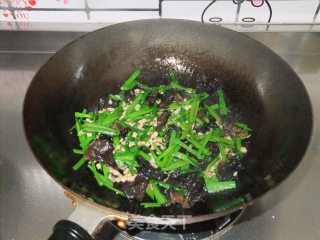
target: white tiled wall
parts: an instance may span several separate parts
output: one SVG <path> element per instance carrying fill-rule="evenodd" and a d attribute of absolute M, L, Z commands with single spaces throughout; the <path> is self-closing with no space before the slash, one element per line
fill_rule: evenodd
<path fill-rule="evenodd" d="M 28 8 L 32 9 L 44 8 L 67 9 L 80 8 L 84 8 L 85 6 L 85 0 L 11 0 L 11 6 L 17 8 Z"/>
<path fill-rule="evenodd" d="M 68 22 L 83 22 L 87 21 L 87 16 L 85 12 L 81 11 L 49 11 L 51 12 L 45 11 L 32 11 L 16 10 L 15 9 L 14 14 L 17 20 L 21 21 L 40 22 L 65 22 L 65 19 L 68 19 Z"/>
<path fill-rule="evenodd" d="M 278 2 L 272 2 L 272 8 L 274 13 L 272 18 L 272 22 L 283 23 L 308 23 L 312 22 L 318 5 L 319 5 L 319 1 L 280 1 L 282 2 L 276 1 Z"/>
<path fill-rule="evenodd" d="M 142 19 L 146 19 L 159 18 L 159 14 L 156 12 L 141 12 L 138 14 L 134 13 L 136 12 L 128 11 L 110 11 L 106 12 L 98 11 L 91 11 L 90 14 L 90 20 L 93 22 L 102 22 L 115 23 L 129 21 Z"/>
<path fill-rule="evenodd" d="M 150 8 L 158 8 L 159 6 L 159 0 L 88 0 L 88 6 L 91 8 L 139 8 L 143 9 Z"/>
<path fill-rule="evenodd" d="M 211 0 L 105 0 L 0 0 L 0 29 L 31 29 L 35 26 L 46 26 L 41 23 L 57 23 L 56 31 L 60 29 L 62 23 L 78 23 L 80 27 L 85 23 L 93 25 L 98 23 L 104 25 L 139 19 L 156 18 L 170 18 L 187 19 L 212 23 L 217 23 L 241 31 L 265 31 L 269 30 L 278 31 L 307 31 L 311 29 L 316 32 L 320 27 L 320 0 L 246 0 L 239 5 L 234 2 L 240 2 L 242 1 L 222 0 L 216 0 L 213 4 Z M 52 25 L 47 27 L 52 29 Z"/>

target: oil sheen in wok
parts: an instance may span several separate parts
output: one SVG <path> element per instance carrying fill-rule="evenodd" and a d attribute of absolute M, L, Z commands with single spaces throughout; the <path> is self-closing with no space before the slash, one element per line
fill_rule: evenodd
<path fill-rule="evenodd" d="M 139 81 L 140 70 L 136 70 L 121 87 L 121 91 L 116 95 L 110 94 L 104 107 L 95 112 L 90 112 L 85 109 L 81 112 L 75 112 L 75 125 L 71 130 L 76 132 L 79 139 L 79 149 L 74 149 L 73 152 L 83 156 L 73 167 L 75 171 L 82 167 L 87 167 L 100 186 L 115 192 L 123 197 L 139 201 L 141 205 L 147 208 L 165 206 L 172 204 L 179 204 L 184 208 L 189 208 L 198 202 L 203 201 L 207 194 L 213 194 L 223 191 L 231 191 L 236 188 L 237 169 L 241 164 L 241 160 L 247 152 L 251 130 L 246 124 L 230 120 L 231 111 L 228 106 L 223 90 L 213 83 L 193 88 L 182 86 L 179 82 L 173 70 L 169 69 L 170 82 L 166 85 L 154 87 L 143 84 Z"/>

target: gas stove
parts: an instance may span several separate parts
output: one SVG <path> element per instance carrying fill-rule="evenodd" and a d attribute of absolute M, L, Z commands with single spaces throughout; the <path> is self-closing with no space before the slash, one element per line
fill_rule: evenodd
<path fill-rule="evenodd" d="M 225 232 L 229 231 L 235 223 L 239 220 L 243 213 L 244 213 L 245 209 L 236 212 L 219 218 L 197 223 L 181 225 L 181 226 L 164 225 L 148 224 L 144 224 L 130 223 L 123 229 L 119 229 L 119 224 L 115 222 L 108 223 L 103 225 L 99 230 L 95 236 L 95 240 L 109 240 L 112 235 L 114 240 L 136 239 L 143 240 L 158 240 L 169 239 L 192 240 L 202 240 L 217 239 L 222 236 Z"/>

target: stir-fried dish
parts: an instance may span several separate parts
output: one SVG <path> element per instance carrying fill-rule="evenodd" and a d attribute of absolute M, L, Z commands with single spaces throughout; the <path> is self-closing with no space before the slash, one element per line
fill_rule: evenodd
<path fill-rule="evenodd" d="M 169 69 L 170 82 L 166 85 L 162 85 L 155 87 L 146 85 L 138 81 L 141 71 L 137 69 L 121 87 L 121 91 L 116 95 L 110 94 L 104 107 L 94 112 L 84 111 L 75 113 L 75 125 L 71 130 L 76 130 L 80 147 L 72 151 L 83 156 L 73 167 L 75 171 L 84 166 L 88 167 L 99 186 L 107 188 L 128 199 L 134 199 L 146 208 L 153 207 L 167 206 L 171 204 L 180 204 L 184 208 L 190 208 L 196 203 L 203 200 L 206 195 L 236 189 L 237 168 L 241 160 L 246 153 L 251 130 L 246 124 L 230 120 L 231 111 L 228 106 L 223 90 L 211 83 L 201 89 L 185 87 L 179 83 L 173 70 Z"/>

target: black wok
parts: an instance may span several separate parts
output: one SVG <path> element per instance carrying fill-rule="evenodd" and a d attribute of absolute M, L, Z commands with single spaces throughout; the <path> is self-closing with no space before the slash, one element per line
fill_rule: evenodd
<path fill-rule="evenodd" d="M 78 39 L 60 50 L 44 64 L 38 72 L 29 87 L 25 98 L 23 114 L 26 136 L 36 157 L 47 172 L 76 199 L 107 214 L 111 212 L 113 217 L 128 220 L 141 220 L 145 222 L 182 224 L 182 218 L 177 215 L 192 215 L 192 221 L 196 222 L 218 217 L 242 208 L 282 182 L 295 168 L 302 158 L 310 139 L 312 127 L 312 111 L 307 93 L 301 81 L 287 63 L 263 45 L 243 35 L 218 26 L 189 21 L 188 20 L 145 20 L 118 24 L 93 32 Z M 150 85 L 164 84 L 167 80 L 166 73 L 169 65 L 174 67 L 181 82 L 185 85 L 194 87 L 201 82 L 215 81 L 222 86 L 228 99 L 243 121 L 253 128 L 251 145 L 248 153 L 243 162 L 243 170 L 238 173 L 237 182 L 237 191 L 208 197 L 204 203 L 200 203 L 190 209 L 183 209 L 176 206 L 153 209 L 145 209 L 135 202 L 130 202 L 97 185 L 85 168 L 75 172 L 71 168 L 79 156 L 72 154 L 72 148 L 77 146 L 77 138 L 67 132 L 74 122 L 74 112 L 87 108 L 93 109 L 104 103 L 98 100 L 110 93 L 119 92 L 119 87 L 135 69 L 139 68 L 143 70 L 140 80 Z M 215 204 L 222 201 L 231 202 L 243 196 L 245 203 L 217 209 Z M 174 215 L 175 217 L 163 217 L 163 215 Z"/>

